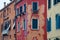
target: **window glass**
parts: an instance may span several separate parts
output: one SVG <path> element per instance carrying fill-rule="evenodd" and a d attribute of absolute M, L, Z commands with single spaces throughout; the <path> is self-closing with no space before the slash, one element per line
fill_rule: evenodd
<path fill-rule="evenodd" d="M 18 21 L 18 33 L 20 30 L 20 23 Z"/>
<path fill-rule="evenodd" d="M 26 30 L 26 21 L 24 19 L 24 30 Z"/>
<path fill-rule="evenodd" d="M 20 15 L 22 12 L 22 5 L 20 8 Z"/>
<path fill-rule="evenodd" d="M 33 2 L 33 6 L 32 4 L 33 8 L 33 11 L 36 11 L 37 9 L 37 5 L 38 7 L 37 2 Z"/>
<path fill-rule="evenodd" d="M 57 4 L 57 0 L 54 0 L 54 5 Z"/>
<path fill-rule="evenodd" d="M 60 15 L 58 13 L 56 16 L 56 29 L 60 29 Z"/>
<path fill-rule="evenodd" d="M 6 30 L 9 26 L 9 21 L 7 22 L 5 22 L 4 30 Z"/>
<path fill-rule="evenodd" d="M 19 8 L 17 8 L 16 11 L 16 16 L 19 15 Z"/>
<path fill-rule="evenodd" d="M 60 3 L 60 0 L 54 0 L 54 5 L 58 3 L 59 1 Z"/>
<path fill-rule="evenodd" d="M 32 29 L 38 29 L 38 19 L 32 19 Z"/>
<path fill-rule="evenodd" d="M 59 2 L 60 2 L 60 0 L 56 0 Z"/>
<path fill-rule="evenodd" d="M 26 4 L 24 4 L 24 12 L 26 12 Z"/>
<path fill-rule="evenodd" d="M 51 8 L 51 0 L 48 0 L 48 9 Z"/>
<path fill-rule="evenodd" d="M 51 30 L 51 18 L 49 18 L 49 21 L 47 18 L 47 32 L 50 32 Z"/>

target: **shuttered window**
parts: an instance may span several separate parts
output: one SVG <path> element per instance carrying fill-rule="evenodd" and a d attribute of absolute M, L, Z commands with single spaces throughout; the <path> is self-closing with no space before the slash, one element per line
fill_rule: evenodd
<path fill-rule="evenodd" d="M 60 29 L 60 15 L 58 14 L 56 14 L 56 29 Z"/>
<path fill-rule="evenodd" d="M 47 32 L 50 32 L 51 30 L 51 18 L 49 18 L 49 21 L 47 18 Z"/>

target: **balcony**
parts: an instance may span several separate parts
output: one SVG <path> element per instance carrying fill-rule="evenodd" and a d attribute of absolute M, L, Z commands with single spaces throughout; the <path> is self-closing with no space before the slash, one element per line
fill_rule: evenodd
<path fill-rule="evenodd" d="M 2 31 L 2 35 L 5 35 L 3 36 L 8 35 L 9 30 L 10 26 L 9 24 L 9 27 L 5 30 Z"/>

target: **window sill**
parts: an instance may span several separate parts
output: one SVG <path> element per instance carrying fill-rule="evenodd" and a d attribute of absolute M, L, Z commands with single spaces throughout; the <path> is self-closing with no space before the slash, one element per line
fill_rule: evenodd
<path fill-rule="evenodd" d="M 39 29 L 30 29 L 33 31 L 39 31 Z"/>

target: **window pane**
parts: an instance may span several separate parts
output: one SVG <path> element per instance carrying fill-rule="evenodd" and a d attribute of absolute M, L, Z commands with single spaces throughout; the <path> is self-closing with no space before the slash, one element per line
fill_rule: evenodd
<path fill-rule="evenodd" d="M 51 0 L 48 0 L 48 9 L 51 8 Z"/>
<path fill-rule="evenodd" d="M 26 21 L 24 19 L 24 30 L 26 30 Z"/>
<path fill-rule="evenodd" d="M 33 19 L 32 22 L 32 28 L 34 29 L 38 29 L 38 20 L 37 19 Z"/>
<path fill-rule="evenodd" d="M 20 30 L 20 23 L 18 21 L 18 33 Z"/>
<path fill-rule="evenodd" d="M 51 18 L 49 18 L 49 21 L 47 18 L 47 32 L 50 32 L 51 30 Z"/>
<path fill-rule="evenodd" d="M 60 3 L 60 0 L 54 0 L 54 5 L 58 3 L 59 1 Z"/>
<path fill-rule="evenodd" d="M 59 38 L 56 38 L 56 40 L 60 40 Z"/>
<path fill-rule="evenodd" d="M 7 22 L 5 22 L 5 25 L 4 28 L 5 26 L 4 30 L 6 30 L 9 26 L 9 21 Z"/>
<path fill-rule="evenodd" d="M 56 18 L 56 29 L 60 29 L 60 17 L 57 13 Z"/>
<path fill-rule="evenodd" d="M 24 12 L 26 12 L 26 4 L 24 4 Z"/>
<path fill-rule="evenodd" d="M 20 8 L 20 13 L 22 13 L 22 5 Z"/>
<path fill-rule="evenodd" d="M 36 11 L 37 9 L 37 2 L 33 2 L 33 11 Z"/>
<path fill-rule="evenodd" d="M 16 16 L 19 15 L 19 9 L 17 7 L 16 12 Z"/>
<path fill-rule="evenodd" d="M 60 0 L 57 0 L 57 2 L 60 2 Z"/>
<path fill-rule="evenodd" d="M 54 5 L 57 4 L 57 0 L 54 0 Z"/>

